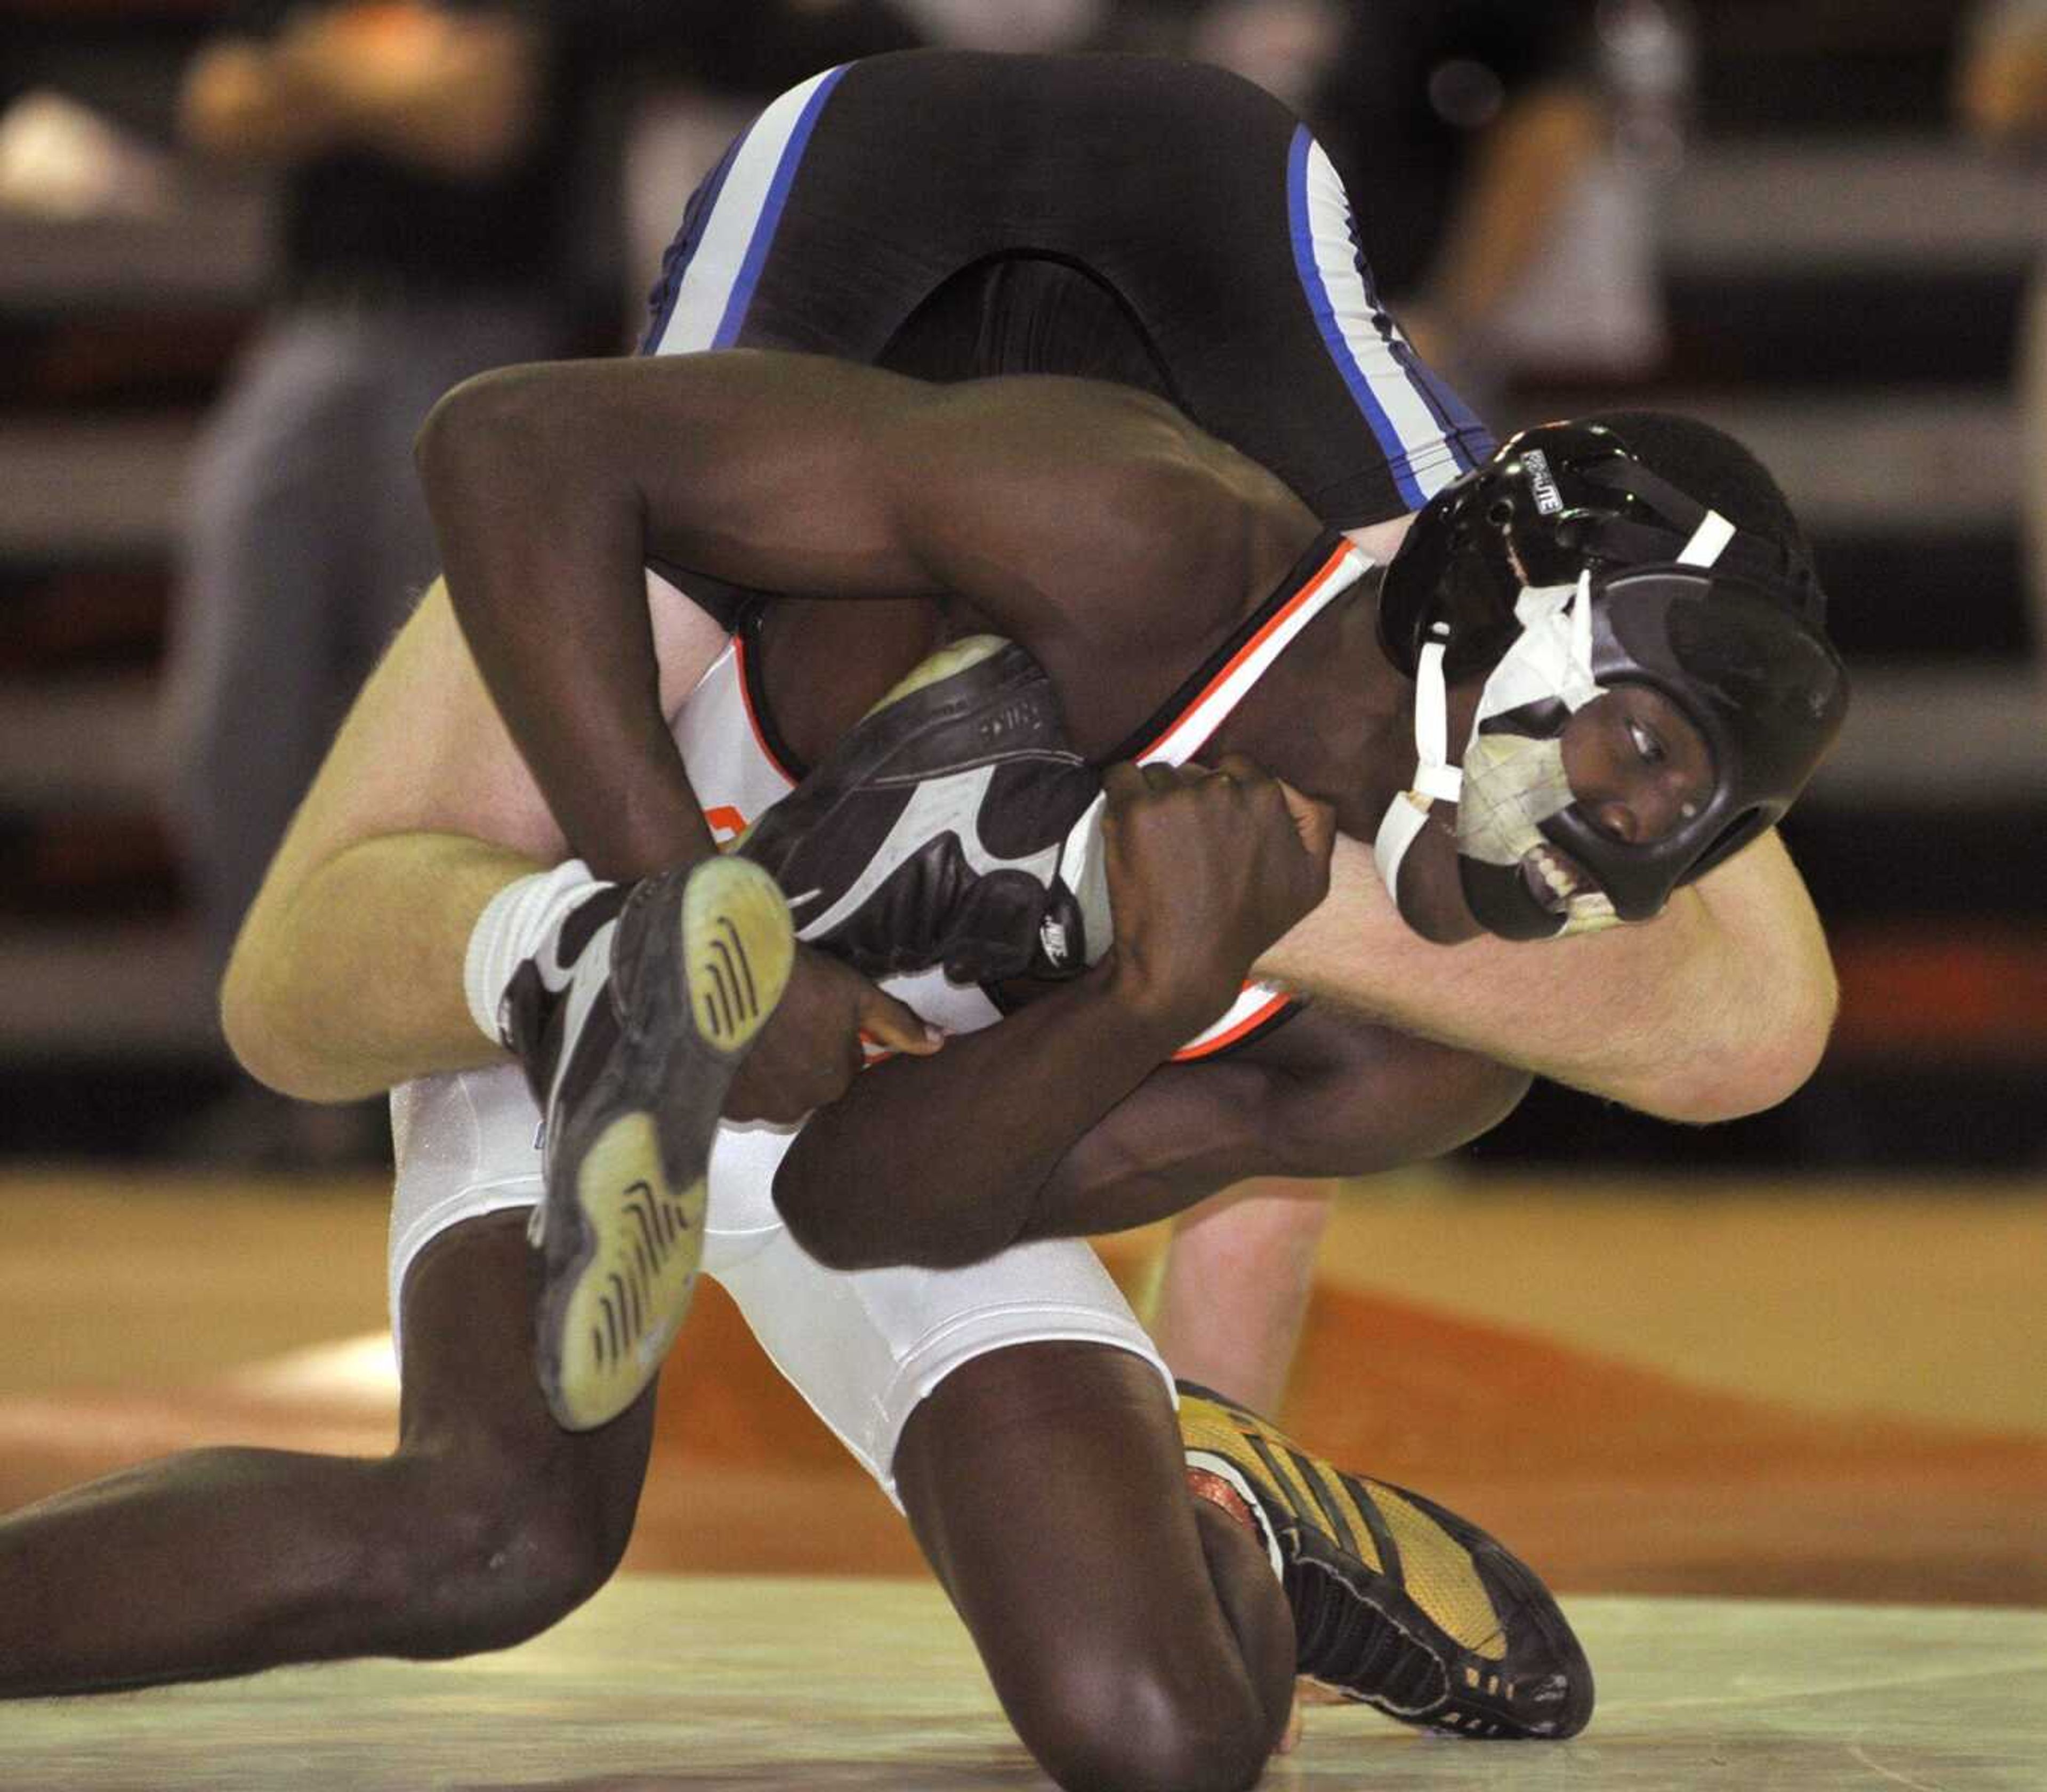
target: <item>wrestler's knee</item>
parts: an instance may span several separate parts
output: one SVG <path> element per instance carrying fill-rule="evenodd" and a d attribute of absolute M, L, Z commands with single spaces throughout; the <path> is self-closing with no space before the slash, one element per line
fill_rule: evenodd
<path fill-rule="evenodd" d="M 492 1449 L 455 1448 L 402 1449 L 391 1465 L 405 1489 L 405 1518 L 393 1538 L 388 1579 L 412 1618 L 402 1654 L 420 1658 L 446 1658 L 511 1647 L 548 1629 L 598 1590 L 616 1569 L 631 1530 L 631 1502 L 624 1509 L 555 1462 L 517 1460 Z"/>
<path fill-rule="evenodd" d="M 1256 1783 L 1263 1772 L 1274 1740 L 1253 1688 L 1238 1666 L 1218 1657 L 1213 1674 L 1202 1674 L 1179 1639 L 1133 1651 L 1120 1638 L 1093 1647 L 1073 1637 L 1027 1685 L 997 1687 L 1020 1738 L 1048 1774 L 1068 1792 L 1233 1792 Z"/>

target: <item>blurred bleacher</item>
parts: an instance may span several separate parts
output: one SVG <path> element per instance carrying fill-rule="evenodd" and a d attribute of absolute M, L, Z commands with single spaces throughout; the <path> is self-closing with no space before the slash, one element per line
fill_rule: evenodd
<path fill-rule="evenodd" d="M 1952 129 L 1946 91 L 1957 6 L 1941 0 L 1700 0 L 1703 129 L 1663 212 L 1674 353 L 1651 389 L 1517 393 L 1515 409 L 1530 417 L 1616 397 L 1693 408 L 1750 440 L 1778 472 L 1814 532 L 1858 691 L 1849 735 L 1787 832 L 1835 932 L 1847 996 L 1837 1047 L 1810 1089 L 1772 1116 L 1685 1137 L 1558 1091 L 1543 1091 L 1476 1153 L 1482 1163 L 1554 1155 L 1740 1163 L 2038 1164 L 2047 1152 L 2047 669 L 2023 597 L 2016 509 L 2020 463 L 2010 369 L 2026 275 L 2047 232 L 2041 170 L 1987 161 Z M 0 17 L 6 101 L 42 87 L 89 101 L 130 161 L 122 203 L 64 217 L 0 204 L 0 1153 L 150 1150 L 227 1078 L 157 806 L 161 764 L 154 711 L 183 452 L 260 292 L 266 235 L 261 192 L 211 180 L 164 151 L 176 64 L 213 13 L 195 0 L 11 1 Z M 0 128 L 0 194 L 7 192 L 9 142 Z"/>
<path fill-rule="evenodd" d="M 1836 1167 L 1942 1163 L 2008 1168 L 2047 1159 L 2047 648 L 2026 598 L 2018 509 L 2024 468 L 2013 373 L 2029 275 L 2047 250 L 2047 168 L 1988 158 L 1956 130 L 1949 95 L 1960 4 L 1887 0 L 1708 0 L 1700 5 L 1701 137 L 1666 197 L 1662 224 L 1674 350 L 1649 399 L 1702 414 L 1747 440 L 1778 475 L 1816 540 L 1835 634 L 1855 671 L 1855 705 L 1844 740 L 1784 830 L 1827 919 L 1843 981 L 1843 1018 L 1828 1061 L 1808 1090 L 1774 1113 L 1689 1138 L 1562 1092 L 1543 1089 L 1480 1153 L 1615 1156 L 1698 1163 L 1797 1161 Z M 1582 405 L 1583 393 L 1519 394 L 1530 416 Z"/>

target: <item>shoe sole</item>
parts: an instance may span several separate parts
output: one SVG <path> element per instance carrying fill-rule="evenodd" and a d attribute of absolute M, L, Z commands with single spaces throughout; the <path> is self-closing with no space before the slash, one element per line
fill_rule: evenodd
<path fill-rule="evenodd" d="M 553 1417 L 566 1429 L 582 1432 L 603 1425 L 631 1407 L 656 1376 L 688 1310 L 702 1250 L 708 1160 L 730 1081 L 776 1007 L 787 982 L 795 950 L 787 908 L 772 880 L 756 865 L 724 857 L 694 868 L 670 926 L 650 918 L 639 940 L 620 942 L 635 970 L 619 1042 L 551 1159 L 540 1237 L 545 1268 L 537 1312 L 536 1357 L 542 1390 Z M 621 929 L 640 920 L 629 910 Z"/>

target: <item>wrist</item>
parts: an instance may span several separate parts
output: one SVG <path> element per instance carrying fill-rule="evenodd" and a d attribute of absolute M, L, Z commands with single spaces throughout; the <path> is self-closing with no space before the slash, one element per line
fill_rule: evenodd
<path fill-rule="evenodd" d="M 1242 979 L 1235 977 L 1211 986 L 1209 979 L 1190 983 L 1184 976 L 1165 975 L 1119 945 L 1089 973 L 1088 981 L 1097 983 L 1104 1002 L 1116 1015 L 1155 1038 L 1161 1062 L 1226 1010 Z"/>

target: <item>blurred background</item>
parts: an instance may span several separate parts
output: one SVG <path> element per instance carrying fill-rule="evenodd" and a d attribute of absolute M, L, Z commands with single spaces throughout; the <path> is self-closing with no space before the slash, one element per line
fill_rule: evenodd
<path fill-rule="evenodd" d="M 239 1080 L 219 1044 L 210 991 L 242 906 L 347 695 L 433 563 L 404 448 L 431 393 L 488 361 L 618 350 L 696 176 L 764 98 L 830 60 L 919 41 L 1169 48 L 1232 63 L 1302 109 L 1346 170 L 1380 280 L 1415 335 L 1498 428 L 1614 401 L 1693 408 L 1751 442 L 1812 528 L 1858 691 L 1847 739 L 1787 831 L 1832 929 L 1846 992 L 1840 1035 L 1813 1085 L 1774 1113 L 1697 1134 L 1543 1090 L 1472 1160 L 2025 1169 L 2047 1159 L 2047 686 L 2037 509 L 2047 500 L 2041 399 L 2025 397 L 2031 277 L 2047 223 L 2039 6 L 1938 0 L 1438 0 L 975 3 L 975 0 L 575 0 L 434 12 L 397 0 L 325 9 L 195 0 L 6 0 L 0 18 L 0 1155 L 318 1167 L 377 1161 L 377 1114 L 294 1109 Z M 234 60 L 266 52 L 416 83 L 440 131 L 351 141 L 345 124 L 265 116 Z"/>

